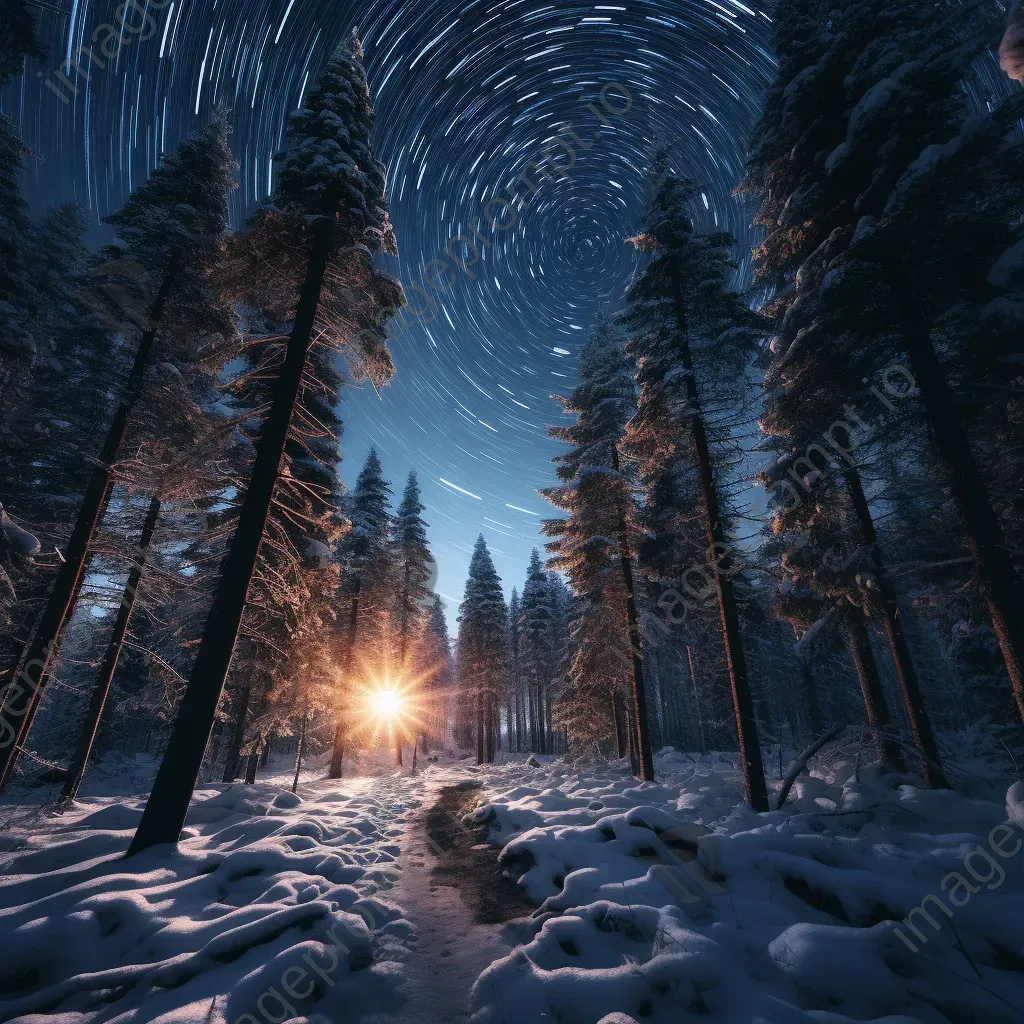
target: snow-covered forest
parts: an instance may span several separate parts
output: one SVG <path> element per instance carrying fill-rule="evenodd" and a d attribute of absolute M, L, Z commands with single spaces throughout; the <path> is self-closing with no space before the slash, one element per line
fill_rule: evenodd
<path fill-rule="evenodd" d="M 404 242 L 391 221 L 397 200 L 375 140 L 374 89 L 354 30 L 310 77 L 274 162 L 272 194 L 236 225 L 227 211 L 238 180 L 227 106 L 169 151 L 105 224 L 111 241 L 90 247 L 87 213 L 72 201 L 32 216 L 24 186 L 34 155 L 0 112 L 0 1020 L 82 1022 L 474 1021 L 478 1024 L 682 1022 L 1005 1024 L 1024 1018 L 1024 71 L 1024 7 L 941 0 L 778 0 L 771 14 L 776 76 L 764 96 L 733 201 L 760 232 L 752 257 L 719 224 L 675 137 L 645 140 L 643 214 L 621 240 L 638 261 L 616 307 L 605 304 L 589 324 L 548 438 L 557 445 L 535 551 L 514 580 L 500 577 L 481 522 L 457 610 L 440 595 L 420 472 L 392 481 L 372 448 L 351 488 L 342 484 L 344 388 L 385 389 L 402 370 L 393 325 L 410 300 L 387 262 Z M 43 53 L 31 0 L 0 0 L 0 85 L 12 84 Z"/>

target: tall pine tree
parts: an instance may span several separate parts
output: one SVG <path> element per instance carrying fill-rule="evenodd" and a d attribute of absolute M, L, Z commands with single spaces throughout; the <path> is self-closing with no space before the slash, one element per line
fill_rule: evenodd
<path fill-rule="evenodd" d="M 236 251 L 238 289 L 234 297 L 265 309 L 276 294 L 282 319 L 291 319 L 292 329 L 270 411 L 262 431 L 243 506 L 195 662 L 153 790 L 130 849 L 134 853 L 160 842 L 176 842 L 193 792 L 225 682 L 279 474 L 298 396 L 309 368 L 309 347 L 319 320 L 329 312 L 328 336 L 338 335 L 365 373 L 386 380 L 392 369 L 384 331 L 388 316 L 405 301 L 400 284 L 373 269 L 372 251 L 396 249 L 384 197 L 384 169 L 371 152 L 373 113 L 358 39 L 353 35 L 333 56 L 306 98 L 306 106 L 291 116 L 288 129 L 289 147 L 283 155 L 272 204 L 255 214 Z M 367 318 L 368 296 L 373 298 L 373 313 Z M 275 284 L 260 294 L 268 279 Z M 330 270 L 336 274 L 326 287 Z"/>
<path fill-rule="evenodd" d="M 342 543 L 340 553 L 342 572 L 342 611 L 340 617 L 342 682 L 337 698 L 335 736 L 329 778 L 340 778 L 349 722 L 346 717 L 348 708 L 353 702 L 356 680 L 366 674 L 382 680 L 390 672 L 393 623 L 394 550 L 390 542 L 392 528 L 390 484 L 384 479 L 382 466 L 375 450 L 371 449 L 348 503 L 349 530 Z"/>
<path fill-rule="evenodd" d="M 457 656 L 460 692 L 463 700 L 472 702 L 476 712 L 477 764 L 494 762 L 494 736 L 501 699 L 507 683 L 508 661 L 508 611 L 498 576 L 484 538 L 479 535 L 471 558 L 464 597 L 460 610 Z"/>
<path fill-rule="evenodd" d="M 666 174 L 658 185 L 642 234 L 634 242 L 652 258 L 630 289 L 624 321 L 633 333 L 629 351 L 638 361 L 639 403 L 628 430 L 627 449 L 644 464 L 647 478 L 685 463 L 695 467 L 705 532 L 705 562 L 717 595 L 748 801 L 756 810 L 767 810 L 767 800 L 750 683 L 740 630 L 740 619 L 734 579 L 737 558 L 728 529 L 723 499 L 723 445 L 728 443 L 728 433 L 711 420 L 711 409 L 742 407 L 748 368 L 767 326 L 728 286 L 735 265 L 729 256 L 733 240 L 723 233 L 697 234 L 688 211 L 699 190 L 691 180 Z"/>
<path fill-rule="evenodd" d="M 599 313 L 581 351 L 578 371 L 581 382 L 570 397 L 560 399 L 564 409 L 577 417 L 575 425 L 549 428 L 549 435 L 572 446 L 570 450 L 554 459 L 561 485 L 543 490 L 542 495 L 566 514 L 566 518 L 546 521 L 542 529 L 554 540 L 547 545 L 553 567 L 563 571 L 582 605 L 573 638 L 574 655 L 562 717 L 576 746 L 586 749 L 604 745 L 614 733 L 616 699 L 624 690 L 631 693 L 643 781 L 654 780 L 645 686 L 642 638 L 633 577 L 633 543 L 630 524 L 635 515 L 630 474 L 620 462 L 618 446 L 635 408 L 634 368 L 611 319 Z"/>
<path fill-rule="evenodd" d="M 141 292 L 149 306 L 148 316 L 138 327 L 139 338 L 132 367 L 88 485 L 59 570 L 34 633 L 21 658 L 20 676 L 10 683 L 15 697 L 7 701 L 4 711 L 5 726 L 17 739 L 0 753 L 0 782 L 5 781 L 38 709 L 61 632 L 77 596 L 90 547 L 113 484 L 113 470 L 129 430 L 132 416 L 150 378 L 159 334 L 170 325 L 169 312 L 174 311 L 173 333 L 189 318 L 209 316 L 209 273 L 220 252 L 227 224 L 227 193 L 232 184 L 226 122 L 219 118 L 185 142 L 131 197 L 122 209 L 108 219 L 117 232 L 122 245 L 108 247 L 101 253 L 97 275 L 116 267 L 116 274 L 133 273 L 133 288 Z"/>

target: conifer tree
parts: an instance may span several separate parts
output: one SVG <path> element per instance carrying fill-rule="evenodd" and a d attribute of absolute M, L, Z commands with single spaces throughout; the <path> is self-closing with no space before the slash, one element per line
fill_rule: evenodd
<path fill-rule="evenodd" d="M 29 300 L 34 291 L 29 272 L 30 261 L 26 245 L 30 232 L 27 208 L 21 193 L 20 178 L 26 149 L 9 118 L 0 113 L 0 440 L 6 440 L 13 411 L 23 398 L 22 390 L 25 379 L 35 357 L 35 345 L 29 326 Z"/>
<path fill-rule="evenodd" d="M 400 671 L 407 680 L 417 680 L 420 687 L 426 686 L 425 667 L 422 662 L 420 647 L 423 632 L 430 609 L 427 599 L 431 596 L 429 588 L 433 560 L 428 549 L 425 523 L 421 515 L 425 508 L 420 499 L 420 491 L 415 471 L 411 471 L 392 526 L 394 567 L 398 605 L 393 617 L 398 641 L 397 663 Z M 397 764 L 402 765 L 402 738 L 399 734 Z M 425 753 L 426 731 L 421 731 L 420 735 L 413 737 L 414 745 L 422 735 Z"/>
<path fill-rule="evenodd" d="M 428 725 L 428 738 L 440 744 L 446 743 L 450 723 L 454 720 L 455 703 L 454 671 L 451 646 L 443 602 L 439 595 L 434 594 L 429 604 L 429 612 L 421 639 L 420 660 L 427 690 L 425 708 Z"/>
<path fill-rule="evenodd" d="M 190 319 L 209 317 L 209 271 L 219 255 L 226 226 L 228 189 L 232 186 L 226 122 L 220 117 L 181 145 L 109 220 L 121 239 L 121 246 L 109 246 L 101 254 L 96 274 L 134 272 L 133 287 L 143 294 L 149 306 L 148 318 L 138 328 L 139 339 L 131 370 L 87 488 L 59 570 L 36 629 L 21 658 L 19 677 L 11 682 L 11 695 L 4 710 L 5 729 L 16 738 L 0 752 L 0 783 L 5 781 L 38 709 L 60 634 L 77 596 L 91 542 L 100 523 L 113 481 L 113 469 L 126 437 L 132 416 L 149 379 L 158 337 L 167 326 L 173 309 L 173 330 L 186 329 Z"/>
<path fill-rule="evenodd" d="M 31 57 L 42 59 L 45 55 L 45 51 L 38 38 L 35 16 L 25 0 L 5 0 L 0 10 L 0 87 L 4 86 L 14 77 L 21 74 L 25 57 Z"/>
<path fill-rule="evenodd" d="M 476 543 L 470 563 L 464 597 L 460 610 L 457 656 L 460 692 L 463 700 L 474 702 L 476 715 L 477 763 L 492 763 L 495 755 L 494 736 L 500 699 L 505 689 L 508 669 L 508 611 L 498 576 L 484 538 L 481 534 Z"/>
<path fill-rule="evenodd" d="M 427 599 L 431 595 L 427 585 L 430 579 L 432 559 L 426 538 L 426 525 L 421 514 L 425 508 L 420 499 L 420 491 L 415 471 L 409 473 L 402 500 L 395 515 L 392 527 L 398 589 L 398 609 L 395 617 L 399 640 L 399 664 L 404 668 L 407 658 L 411 654 L 424 625 L 424 621 L 430 610 Z"/>
<path fill-rule="evenodd" d="M 902 271 L 913 238 L 914 266 L 924 265 L 916 246 L 927 237 L 905 223 L 890 234 L 873 230 L 874 219 L 898 202 L 908 182 L 942 163 L 923 154 L 956 153 L 960 160 L 970 148 L 949 141 L 963 120 L 970 90 L 961 86 L 985 42 L 987 13 L 974 6 L 937 10 L 923 1 L 896 5 L 864 0 L 838 11 L 815 2 L 787 3 L 776 20 L 780 68 L 755 136 L 745 187 L 758 196 L 767 237 L 757 255 L 759 272 L 781 291 L 778 311 L 786 313 L 779 342 L 780 370 L 790 391 L 799 379 L 805 407 L 809 395 L 816 408 L 789 416 L 818 431 L 830 429 L 854 381 L 866 380 L 897 356 L 908 356 L 914 376 L 923 378 L 921 410 L 934 440 L 933 447 L 950 479 L 994 620 L 1003 623 L 1001 646 L 1017 694 L 1024 693 L 1020 667 L 1021 607 L 1012 565 L 994 553 L 1003 547 L 1000 525 L 929 336 L 944 304 L 953 305 L 952 277 L 972 278 L 976 246 L 953 247 L 940 219 L 929 224 L 939 245 L 922 251 L 945 253 L 954 276 L 922 272 L 915 287 L 938 297 L 937 304 L 907 286 Z M 881 615 L 895 659 L 913 732 L 933 784 L 943 784 L 937 753 L 900 622 L 895 592 L 884 564 L 860 470 L 849 466 L 841 471 L 876 578 Z M 812 369 L 842 362 L 850 371 L 824 389 Z M 976 165 L 965 182 L 967 192 L 992 198 Z M 1012 121 L 1012 110 L 988 116 L 989 126 Z M 942 167 L 942 202 L 956 196 Z M 990 203 L 989 211 L 1012 209 L 1012 196 L 1007 204 Z M 854 445 L 848 429 L 840 444 L 848 449 Z M 817 355 L 828 345 L 829 359 Z"/>
<path fill-rule="evenodd" d="M 573 640 L 574 655 L 562 718 L 576 746 L 592 749 L 605 744 L 614 734 L 614 695 L 630 691 L 638 737 L 641 780 L 654 780 L 646 701 L 642 640 L 633 579 L 633 547 L 630 524 L 634 517 L 631 478 L 620 462 L 618 446 L 635 407 L 634 368 L 609 317 L 599 313 L 580 354 L 579 373 L 581 383 L 570 397 L 559 399 L 565 410 L 577 416 L 574 426 L 548 428 L 551 437 L 570 444 L 571 450 L 554 458 L 561 485 L 541 491 L 543 496 L 568 516 L 543 523 L 544 534 L 557 539 L 547 544 L 551 566 L 564 572 L 581 605 Z"/>
<path fill-rule="evenodd" d="M 509 646 L 511 705 L 509 717 L 510 749 L 521 753 L 527 740 L 526 725 L 526 708 L 522 686 L 521 659 L 521 605 L 517 588 L 513 588 L 509 604 Z"/>
<path fill-rule="evenodd" d="M 243 505 L 196 659 L 153 790 L 130 850 L 134 853 L 160 842 L 176 842 L 192 795 L 232 657 L 300 391 L 307 376 L 310 343 L 319 324 L 369 377 L 385 382 L 392 370 L 384 329 L 389 316 L 405 301 L 400 284 L 372 268 L 373 250 L 395 251 L 394 235 L 386 212 L 383 168 L 373 157 L 370 140 L 374 117 L 358 39 L 353 35 L 334 55 L 306 97 L 304 108 L 291 115 L 288 130 L 289 148 L 283 153 L 272 204 L 256 213 L 234 251 L 235 286 L 232 297 L 293 323 L 270 411 L 263 426 Z"/>
<path fill-rule="evenodd" d="M 726 524 L 721 493 L 724 458 L 713 449 L 715 436 L 708 409 L 742 405 L 746 372 L 767 326 L 727 285 L 735 265 L 729 256 L 733 240 L 723 233 L 700 235 L 695 230 L 687 209 L 699 191 L 692 181 L 666 174 L 658 186 L 642 233 L 634 243 L 652 258 L 630 289 L 624 321 L 633 333 L 628 350 L 638 361 L 639 403 L 627 433 L 626 450 L 645 465 L 648 479 L 683 462 L 696 467 L 705 532 L 705 563 L 714 583 L 721 620 L 748 802 L 757 810 L 767 810 L 767 798 L 734 582 L 736 557 Z"/>
<path fill-rule="evenodd" d="M 110 390 L 117 387 L 122 366 L 105 331 L 89 321 L 75 295 L 86 279 L 85 219 L 77 204 L 66 203 L 48 212 L 16 241 L 33 269 L 32 288 L 21 291 L 16 301 L 40 346 L 33 351 L 33 362 L 14 370 L 20 381 L 0 419 L 0 490 L 10 523 L 31 523 L 41 554 L 23 558 L 24 543 L 6 546 L 12 558 L 0 554 L 0 643 L 0 675 L 5 675 L 25 645 L 28 630 L 59 561 L 56 550 L 62 550 L 69 530 L 68 510 L 86 486 L 96 436 L 101 436 L 106 426 Z"/>
<path fill-rule="evenodd" d="M 550 695 L 557 666 L 552 660 L 556 657 L 555 638 L 555 613 L 551 588 L 538 551 L 534 549 L 531 556 L 521 601 L 519 620 L 519 670 L 527 690 L 537 723 L 536 753 L 550 753 L 551 724 L 549 720 Z"/>
<path fill-rule="evenodd" d="M 348 506 L 349 530 L 342 543 L 340 554 L 342 578 L 340 627 L 342 631 L 340 662 L 343 678 L 337 697 L 335 736 L 329 778 L 340 778 L 346 739 L 346 703 L 351 700 L 358 677 L 364 673 L 374 674 L 382 680 L 391 669 L 393 586 L 395 581 L 394 550 L 392 546 L 391 486 L 384 478 L 379 456 L 372 448 L 358 478 Z"/>

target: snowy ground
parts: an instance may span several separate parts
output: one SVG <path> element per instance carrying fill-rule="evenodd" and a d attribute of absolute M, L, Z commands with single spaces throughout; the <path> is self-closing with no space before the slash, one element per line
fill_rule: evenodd
<path fill-rule="evenodd" d="M 638 785 L 621 764 L 507 763 L 479 770 L 463 762 L 431 765 L 414 779 L 394 772 L 327 783 L 308 772 L 293 798 L 288 776 L 272 774 L 254 787 L 213 785 L 198 791 L 179 851 L 121 860 L 144 799 L 123 793 L 149 776 L 146 764 L 113 795 L 87 795 L 60 819 L 7 808 L 7 837 L 0 862 L 0 1020 L 200 1024 L 280 1022 L 304 1015 L 317 1024 L 444 1024 L 472 1019 L 475 1024 L 593 1024 L 619 1013 L 639 1022 L 962 1024 L 1024 1021 L 1024 784 L 1011 787 L 1005 801 L 990 787 L 978 785 L 973 796 L 919 790 L 903 780 L 835 758 L 798 782 L 785 809 L 758 816 L 742 807 L 737 770 L 725 757 L 692 758 L 668 750 L 656 758 L 657 785 Z M 503 921 L 478 904 L 482 870 L 500 855 L 502 865 L 538 909 L 521 918 L 513 899 Z M 453 824 L 462 847 L 449 852 L 436 831 L 438 802 L 461 794 L 466 786 L 466 825 Z"/>

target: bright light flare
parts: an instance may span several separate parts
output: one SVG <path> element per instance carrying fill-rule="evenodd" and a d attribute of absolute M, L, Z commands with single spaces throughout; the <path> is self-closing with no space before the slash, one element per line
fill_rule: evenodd
<path fill-rule="evenodd" d="M 369 703 L 372 713 L 378 718 L 390 720 L 399 716 L 403 709 L 403 696 L 398 690 L 381 688 L 369 693 Z"/>

